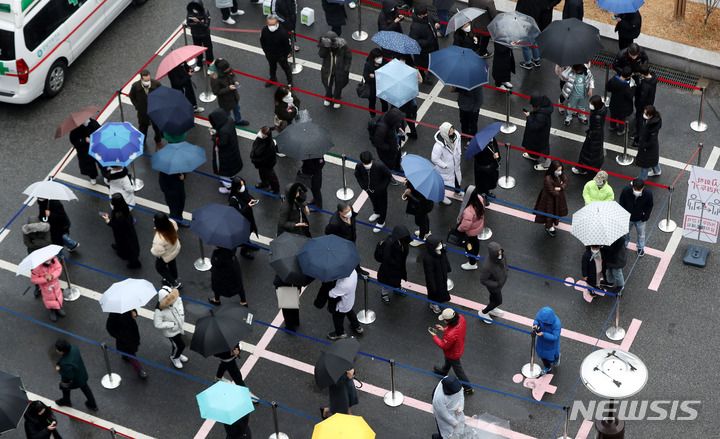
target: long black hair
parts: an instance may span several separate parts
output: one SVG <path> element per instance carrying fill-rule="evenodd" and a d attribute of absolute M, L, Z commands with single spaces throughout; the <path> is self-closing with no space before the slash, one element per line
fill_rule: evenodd
<path fill-rule="evenodd" d="M 472 206 L 474 209 L 478 218 L 483 218 L 485 209 L 484 204 L 480 198 L 480 193 L 476 187 L 471 194 L 468 204 L 468 206 Z"/>
<path fill-rule="evenodd" d="M 112 214 L 115 218 L 119 219 L 123 219 L 128 218 L 131 216 L 129 208 L 122 194 L 118 193 L 114 193 L 111 197 L 110 202 L 113 208 Z"/>

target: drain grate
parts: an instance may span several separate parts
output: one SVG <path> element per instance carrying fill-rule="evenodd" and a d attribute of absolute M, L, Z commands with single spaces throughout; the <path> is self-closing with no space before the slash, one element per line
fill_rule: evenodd
<path fill-rule="evenodd" d="M 651 73 L 662 79 L 673 81 L 685 85 L 696 87 L 700 77 L 694 75 L 669 69 L 664 67 L 651 65 Z M 593 61 L 606 64 L 612 64 L 616 55 L 610 52 L 600 51 L 593 59 Z M 688 89 L 685 87 L 671 83 L 664 83 L 671 86 L 682 89 Z"/>

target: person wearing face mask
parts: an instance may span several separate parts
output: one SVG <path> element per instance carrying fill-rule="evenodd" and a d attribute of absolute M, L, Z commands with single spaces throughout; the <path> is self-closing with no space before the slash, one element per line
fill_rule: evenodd
<path fill-rule="evenodd" d="M 248 126 L 250 123 L 242 118 L 239 92 L 240 86 L 228 61 L 222 58 L 218 58 L 209 68 L 208 73 L 211 79 L 211 85 L 212 91 L 218 98 L 218 102 L 219 108 L 223 110 L 228 119 L 233 118 L 235 125 L 242 126 Z"/>
<path fill-rule="evenodd" d="M 451 92 L 458 92 L 457 100 L 458 104 L 461 129 L 462 133 L 472 137 L 465 137 L 462 142 L 466 148 L 470 140 L 478 131 L 478 122 L 479 112 L 483 104 L 483 87 L 477 87 L 471 90 L 466 90 L 461 88 L 451 87 Z"/>
<path fill-rule="evenodd" d="M 304 236 L 311 237 L 308 218 L 309 212 L 306 202 L 306 196 L 308 189 L 304 184 L 296 182 L 297 183 L 291 183 L 286 186 L 285 197 L 279 211 L 277 231 L 277 237 L 285 232 L 293 233 Z"/>
<path fill-rule="evenodd" d="M 280 86 L 276 91 L 274 96 L 275 100 L 274 113 L 274 119 L 275 127 L 280 134 L 283 130 L 297 118 L 299 110 L 300 101 L 288 86 Z M 284 157 L 284 154 L 277 154 L 281 157 Z"/>
<path fill-rule="evenodd" d="M 432 163 L 436 165 L 443 179 L 445 186 L 460 188 L 462 183 L 461 161 L 462 163 L 461 143 L 460 136 L 449 122 L 445 122 L 440 125 L 438 132 L 434 135 L 435 143 L 432 150 L 431 159 Z M 451 205 L 451 200 L 446 195 L 442 202 L 446 205 Z"/>
<path fill-rule="evenodd" d="M 448 273 L 452 271 L 447 255 L 447 251 L 441 239 L 431 235 L 426 242 L 426 252 L 423 258 L 423 268 L 426 284 L 428 299 L 436 303 L 429 303 L 430 309 L 436 314 L 440 314 L 442 310 L 438 303 L 442 304 L 450 301 L 450 296 L 448 290 Z"/>
<path fill-rule="evenodd" d="M 344 327 L 344 320 L 346 316 L 354 333 L 361 334 L 364 330 L 358 320 L 355 312 L 353 309 L 355 299 L 358 277 L 354 270 L 347 277 L 339 279 L 335 282 L 335 286 L 329 291 L 329 295 L 328 308 L 331 313 L 334 327 L 334 331 L 327 334 L 327 338 L 331 340 L 343 339 L 347 337 Z"/>
<path fill-rule="evenodd" d="M 642 22 L 642 17 L 639 11 L 631 12 L 614 15 L 613 20 L 617 22 L 614 30 L 618 35 L 618 46 L 620 50 L 627 48 L 632 44 L 634 39 L 638 38 L 641 32 Z"/>
<path fill-rule="evenodd" d="M 601 248 L 601 253 L 603 265 L 604 279 L 600 280 L 599 284 L 604 288 L 613 290 L 616 292 L 624 288 L 625 282 L 622 270 L 626 264 L 627 260 L 626 256 L 625 237 L 622 236 L 609 246 L 605 246 Z"/>
<path fill-rule="evenodd" d="M 533 329 L 536 333 L 536 353 L 543 363 L 544 367 L 541 371 L 540 376 L 547 374 L 553 367 L 560 366 L 560 337 L 562 328 L 561 321 L 550 307 L 544 307 L 538 313 L 533 323 Z"/>
<path fill-rule="evenodd" d="M 588 123 L 587 117 L 584 113 L 586 99 L 593 96 L 594 90 L 594 78 L 589 68 L 589 63 L 587 64 L 577 64 L 567 68 L 562 72 L 561 77 L 564 81 L 562 92 L 562 96 L 567 107 L 581 110 L 579 112 L 569 109 L 565 118 L 564 125 L 568 126 L 572 121 L 573 116 L 577 114 L 579 120 L 584 124 Z"/>
<path fill-rule="evenodd" d="M 250 159 L 252 163 L 258 171 L 260 182 L 254 185 L 257 189 L 266 190 L 272 194 L 278 194 L 280 189 L 279 181 L 274 169 L 277 162 L 277 149 L 275 140 L 272 138 L 271 133 L 274 128 L 267 126 L 261 128 L 254 140 L 250 154 Z"/>
<path fill-rule="evenodd" d="M 626 66 L 631 67 L 632 72 L 635 73 L 639 72 L 642 65 L 649 62 L 649 58 L 646 52 L 636 43 L 630 43 L 627 47 L 620 50 L 617 54 L 612 64 L 612 67 L 619 75 Z"/>
<path fill-rule="evenodd" d="M 62 266 L 57 258 L 53 257 L 34 268 L 31 272 L 31 281 L 39 287 L 42 295 L 43 303 L 48 310 L 50 319 L 53 323 L 57 321 L 57 316 L 64 317 L 66 316 L 63 306 L 64 299 L 62 290 L 59 282 L 59 278 L 62 272 Z"/>
<path fill-rule="evenodd" d="M 329 31 L 324 34 L 318 41 L 318 56 L 322 59 L 321 74 L 321 81 L 325 89 L 325 97 L 334 99 L 333 103 L 327 99 L 323 102 L 325 107 L 333 106 L 336 110 L 341 107 L 342 91 L 349 81 L 349 75 L 352 59 L 352 52 L 348 46 L 346 40 L 338 36 L 335 32 Z"/>
<path fill-rule="evenodd" d="M 604 144 L 604 129 L 607 113 L 607 109 L 600 95 L 595 95 L 590 98 L 589 107 L 591 111 L 589 119 L 589 126 L 586 132 L 586 138 L 582 146 L 578 159 L 578 163 L 585 166 L 598 169 L 602 167 L 604 160 L 605 153 Z M 574 174 L 579 175 L 583 175 L 587 173 L 586 169 L 573 166 L 571 169 Z"/>
<path fill-rule="evenodd" d="M 490 39 L 488 32 L 488 26 L 493 19 L 498 15 L 498 12 L 494 0 L 468 0 L 468 6 L 479 8 L 485 10 L 485 13 L 473 20 L 472 29 L 473 27 L 473 34 L 479 37 L 480 42 L 477 51 L 478 55 L 484 58 L 488 58 L 494 55 L 487 50 Z"/>
<path fill-rule="evenodd" d="M 211 133 L 212 147 L 211 151 L 213 172 L 221 177 L 221 185 L 217 190 L 222 194 L 229 194 L 231 185 L 231 179 L 243 169 L 243 163 L 239 148 L 238 140 L 233 122 L 222 108 L 214 109 L 209 116 L 209 120 L 212 128 Z"/>
<path fill-rule="evenodd" d="M 415 8 L 410 29 L 409 36 L 413 39 L 417 41 L 420 46 L 421 50 L 420 54 L 414 55 L 415 64 L 419 67 L 427 69 L 429 62 L 429 53 L 439 50 L 438 38 L 438 31 L 441 25 L 428 15 L 428 11 L 426 6 L 422 5 Z M 431 85 L 434 84 L 431 74 L 427 71 L 421 69 L 420 73 L 423 79 L 423 83 Z"/>
<path fill-rule="evenodd" d="M 183 62 L 171 69 L 167 76 L 171 83 L 171 88 L 181 91 L 192 106 L 195 113 L 202 113 L 205 108 L 197 106 L 197 101 L 194 90 L 194 85 L 192 81 L 192 77 L 195 72 L 194 68 L 190 67 L 187 62 Z"/>
<path fill-rule="evenodd" d="M 382 253 L 382 261 L 378 269 L 377 276 L 378 282 L 383 285 L 381 291 L 381 298 L 385 304 L 389 304 L 391 301 L 389 294 L 392 290 L 389 287 L 401 289 L 401 280 L 407 280 L 407 271 L 406 264 L 411 238 L 409 231 L 404 225 L 396 225 L 391 234 L 386 240 L 383 246 Z"/>
<path fill-rule="evenodd" d="M 661 175 L 661 170 L 659 162 L 659 132 L 662 126 L 662 119 L 660 114 L 653 105 L 648 105 L 644 110 L 643 117 L 644 121 L 638 133 L 638 151 L 636 161 L 636 165 L 640 167 L 639 179 L 646 180 L 648 176 L 652 177 Z"/>
<path fill-rule="evenodd" d="M 478 37 L 474 35 L 472 27 L 470 21 L 454 32 L 453 41 L 453 45 L 472 50 L 476 52 L 479 46 L 479 41 Z"/>
<path fill-rule="evenodd" d="M 377 121 L 375 131 L 372 135 L 371 140 L 372 145 L 376 148 L 379 158 L 386 166 L 390 171 L 401 171 L 401 159 L 400 148 L 403 140 L 406 126 L 405 115 L 400 109 L 393 107 L 381 115 Z"/>
<path fill-rule="evenodd" d="M 250 194 L 246 186 L 245 180 L 236 176 L 232 180 L 228 201 L 229 205 L 234 208 L 246 218 L 250 224 L 251 233 L 255 233 L 258 238 L 258 231 L 253 211 L 253 208 L 257 202 Z M 250 260 L 254 259 L 252 252 L 258 249 L 246 244 L 240 244 L 241 256 Z"/>
<path fill-rule="evenodd" d="M 466 190 L 466 194 L 464 198 L 462 207 L 457 219 L 457 230 L 466 234 L 468 238 L 465 250 L 470 255 L 477 256 L 479 253 L 479 242 L 478 235 L 484 230 L 484 218 L 485 210 L 484 201 L 479 190 L 473 186 L 469 186 Z M 461 265 L 462 269 L 468 271 L 477 269 L 477 263 L 478 259 L 468 255 L 468 262 Z"/>
<path fill-rule="evenodd" d="M 547 96 L 538 94 L 533 94 L 530 99 L 531 111 L 522 110 L 526 117 L 526 123 L 525 130 L 523 134 L 522 147 L 530 151 L 546 155 L 550 155 L 550 141 L 551 119 L 553 112 L 553 106 L 550 100 Z M 527 152 L 523 152 L 522 157 L 529 160 L 538 162 L 534 165 L 534 169 L 538 171 L 546 171 L 550 165 L 551 158 L 532 154 Z"/>
<path fill-rule="evenodd" d="M 278 82 L 276 74 L 278 63 L 286 76 L 287 84 L 292 84 L 292 71 L 289 64 L 288 59 L 291 52 L 291 45 L 288 36 L 288 32 L 279 21 L 276 15 L 271 14 L 267 18 L 267 24 L 261 31 L 260 41 L 261 46 L 269 65 L 269 81 Z M 276 84 L 266 81 L 265 85 L 266 89 Z"/>
<path fill-rule="evenodd" d="M 199 54 L 196 59 L 197 63 L 194 69 L 197 72 L 201 70 L 204 57 L 205 54 L 209 63 L 214 62 L 213 47 L 210 32 L 211 18 L 209 12 L 204 7 L 202 0 L 191 0 L 187 6 L 187 16 L 186 23 L 191 33 L 193 44 L 197 46 L 206 47 L 207 51 Z"/>
<path fill-rule="evenodd" d="M 147 113 L 148 94 L 161 86 L 160 82 L 152 78 L 149 70 L 143 69 L 140 74 L 140 79 L 133 83 L 128 94 L 133 105 L 136 110 L 138 123 L 138 130 L 145 135 L 145 139 L 147 139 L 148 130 L 151 124 L 154 131 L 154 139 L 157 150 L 162 149 L 162 132 L 150 118 Z"/>
<path fill-rule="evenodd" d="M 430 222 L 428 214 L 432 211 L 434 204 L 433 200 L 428 200 L 422 193 L 415 189 L 410 180 L 406 180 L 406 188 L 401 197 L 402 201 L 407 201 L 406 214 L 413 215 L 415 224 L 420 228 L 414 232 L 415 237 L 420 238 L 412 240 L 409 245 L 415 247 L 423 245 L 430 235 Z"/>
<path fill-rule="evenodd" d="M 325 235 L 334 235 L 352 242 L 356 242 L 357 237 L 356 226 L 356 219 L 357 213 L 355 213 L 350 205 L 345 202 L 339 202 L 336 211 L 331 217 L 325 229 Z"/>
<path fill-rule="evenodd" d="M 404 18 L 398 11 L 398 3 L 394 0 L 383 0 L 381 9 L 378 15 L 377 25 L 378 31 L 389 31 L 403 33 L 401 22 Z"/>
<path fill-rule="evenodd" d="M 433 334 L 433 342 L 443 350 L 444 360 L 443 366 L 433 366 L 433 373 L 446 377 L 451 368 L 457 376 L 455 380 L 455 392 L 459 392 L 462 387 L 465 395 L 470 395 L 474 393 L 474 388 L 466 384 L 461 384 L 458 380 L 468 383 L 470 382 L 461 363 L 461 358 L 463 354 L 466 341 L 466 321 L 464 317 L 451 308 L 445 308 L 438 317 L 439 321 L 448 323 L 446 328 L 439 324 L 434 325 L 439 334 Z M 443 436 L 449 439 L 451 436 Z"/>
<path fill-rule="evenodd" d="M 633 113 L 633 99 L 635 93 L 633 89 L 635 85 L 631 78 L 632 74 L 632 70 L 629 66 L 625 66 L 621 71 L 621 73 L 608 80 L 605 90 L 611 93 L 611 98 L 609 108 L 610 117 L 617 120 L 624 121 Z M 626 123 L 621 124 L 610 120 L 608 129 L 612 131 L 617 129 L 617 135 L 623 135 L 627 127 Z"/>
<path fill-rule="evenodd" d="M 565 217 L 568 213 L 568 209 L 565 192 L 569 182 L 567 177 L 564 173 L 562 164 L 558 160 L 553 160 L 547 170 L 544 177 L 542 188 L 533 209 L 537 211 L 549 214 L 554 216 L 545 216 L 540 214 L 536 214 L 534 222 L 545 225 L 545 231 L 552 237 L 556 236 L 556 231 L 555 227 L 560 223 L 558 217 Z"/>
<path fill-rule="evenodd" d="M 364 65 L 363 72 L 363 79 L 368 89 L 368 108 L 375 110 L 377 98 L 376 95 L 376 86 L 375 71 L 384 65 L 384 60 L 381 48 L 379 48 L 373 48 L 369 54 Z M 383 113 L 388 111 L 388 103 L 384 100 L 380 99 L 381 109 Z M 376 116 L 376 112 L 370 111 L 370 117 Z"/>
<path fill-rule="evenodd" d="M 379 233 L 385 225 L 387 211 L 388 197 L 387 189 L 389 185 L 394 179 L 388 168 L 384 165 L 382 161 L 375 161 L 372 155 L 369 151 L 365 151 L 360 154 L 360 163 L 356 164 L 354 174 L 358 184 L 367 194 L 372 204 L 373 209 L 373 213 L 367 220 L 371 222 L 377 221 L 372 233 Z"/>
<path fill-rule="evenodd" d="M 88 153 L 89 149 L 89 135 L 101 128 L 99 123 L 93 118 L 90 118 L 76 128 L 69 132 L 69 137 L 70 143 L 75 147 L 80 173 L 88 177 L 91 184 L 95 185 L 99 170 L 101 176 L 103 172 L 103 168 L 97 160 Z"/>
<path fill-rule="evenodd" d="M 650 217 L 653 207 L 653 196 L 651 191 L 645 187 L 645 181 L 639 178 L 635 178 L 632 183 L 623 189 L 619 198 L 619 204 L 630 213 L 630 221 L 629 230 L 625 237 L 625 248 L 629 244 L 630 238 L 630 233 L 634 227 L 636 227 L 638 256 L 644 256 L 646 223 Z"/>
<path fill-rule="evenodd" d="M 614 191 L 608 183 L 608 174 L 604 171 L 599 171 L 593 179 L 585 184 L 583 191 L 583 198 L 586 205 L 594 201 L 614 201 Z"/>
<path fill-rule="evenodd" d="M 599 284 L 603 276 L 603 265 L 602 256 L 600 252 L 601 247 L 594 245 L 592 246 L 587 246 L 581 260 L 581 266 L 583 278 L 585 280 L 589 287 L 596 289 L 602 289 Z M 587 289 L 591 296 L 596 297 L 597 293 L 592 290 Z"/>
<path fill-rule="evenodd" d="M 325 162 L 323 158 L 310 158 L 302 161 L 302 166 L 298 171 L 296 178 L 296 181 L 309 185 L 313 198 L 307 204 L 321 210 L 323 205 L 322 188 L 322 183 L 323 179 L 322 174 Z"/>
<path fill-rule="evenodd" d="M 242 272 L 240 264 L 236 254 L 235 249 L 230 249 L 218 247 L 212 252 L 211 259 L 211 288 L 213 292 L 213 297 L 208 297 L 209 303 L 215 306 L 222 306 L 220 297 L 225 297 L 229 298 L 238 295 L 239 297 L 239 304 L 247 307 L 246 293 L 244 288 Z"/>
<path fill-rule="evenodd" d="M 635 138 L 633 146 L 637 148 L 637 143 L 639 139 L 640 130 L 644 121 L 644 109 L 650 105 L 654 105 L 656 92 L 658 81 L 658 77 L 650 72 L 649 64 L 646 62 L 641 64 L 636 78 L 637 84 L 634 101 L 635 109 L 635 134 L 631 137 Z"/>
<path fill-rule="evenodd" d="M 503 248 L 496 242 L 490 242 L 488 245 L 488 257 L 481 263 L 480 281 L 488 290 L 490 294 L 490 299 L 488 304 L 485 308 L 478 310 L 478 314 L 486 324 L 492 324 L 492 316 L 502 317 L 505 313 L 498 308 L 502 303 L 502 289 L 506 282 L 508 277 L 508 265 Z"/>
<path fill-rule="evenodd" d="M 70 232 L 71 222 L 60 200 L 51 200 L 38 198 L 38 218 L 41 222 L 49 224 L 52 244 L 66 247 L 70 253 L 75 252 L 80 244 L 69 237 Z M 63 258 L 63 253 L 61 250 L 59 257 Z"/>

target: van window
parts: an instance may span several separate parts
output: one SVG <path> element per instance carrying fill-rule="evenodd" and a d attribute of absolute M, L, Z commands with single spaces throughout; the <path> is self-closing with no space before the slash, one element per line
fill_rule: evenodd
<path fill-rule="evenodd" d="M 15 59 L 14 37 L 14 32 L 4 30 L 0 30 L 0 61 L 6 61 Z"/>
<path fill-rule="evenodd" d="M 75 12 L 84 4 L 86 0 L 51 0 L 48 4 L 43 7 L 26 25 L 23 30 L 26 46 L 28 50 L 33 51 L 54 32 Z"/>

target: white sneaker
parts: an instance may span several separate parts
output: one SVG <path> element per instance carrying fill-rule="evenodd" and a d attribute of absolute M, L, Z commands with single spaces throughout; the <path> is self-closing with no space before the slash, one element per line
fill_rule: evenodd
<path fill-rule="evenodd" d="M 218 188 L 218 192 L 222 194 L 229 194 L 230 192 L 231 191 L 227 188 L 223 186 L 222 186 Z"/>
<path fill-rule="evenodd" d="M 381 223 L 377 223 L 375 227 L 374 229 L 373 227 L 373 233 L 378 233 L 382 231 L 382 229 L 385 225 L 385 223 L 379 224 Z"/>
<path fill-rule="evenodd" d="M 259 398 L 252 392 L 250 392 L 250 395 L 252 399 L 253 404 L 258 404 L 259 402 Z"/>
<path fill-rule="evenodd" d="M 224 377 L 218 378 L 216 376 L 215 381 L 216 382 L 220 382 L 220 381 L 228 383 L 232 383 L 232 381 Z"/>
<path fill-rule="evenodd" d="M 325 100 L 323 104 L 324 104 L 325 107 L 329 107 L 331 104 L 331 102 L 327 100 Z"/>
<path fill-rule="evenodd" d="M 237 11 L 233 12 L 231 12 L 231 15 L 234 15 L 239 16 L 244 15 L 245 12 L 243 10 L 239 10 L 239 8 Z"/>
<path fill-rule="evenodd" d="M 412 240 L 409 245 L 413 247 L 417 247 L 422 245 L 425 244 L 425 241 L 421 240 Z M 428 235 L 426 235 L 425 239 L 427 239 L 427 236 L 430 236 Z"/>
<path fill-rule="evenodd" d="M 480 310 L 478 310 L 478 315 L 484 319 L 483 322 L 487 324 L 492 324 L 493 320 L 490 315 L 491 314 L 485 314 Z"/>
<path fill-rule="evenodd" d="M 503 85 L 500 85 L 498 88 L 501 90 L 505 91 L 510 90 Z"/>
<path fill-rule="evenodd" d="M 419 237 L 420 236 L 420 232 L 421 231 L 418 230 L 414 231 L 414 235 L 415 237 Z"/>
<path fill-rule="evenodd" d="M 183 366 L 182 362 L 178 359 L 174 358 L 171 356 L 170 357 L 171 361 L 176 368 L 178 369 L 182 369 L 183 367 Z"/>
<path fill-rule="evenodd" d="M 197 65 L 194 67 L 194 71 L 197 72 L 198 72 L 203 69 L 199 66 L 201 65 Z"/>
<path fill-rule="evenodd" d="M 375 213 L 374 213 L 369 217 L 368 221 L 373 222 L 377 220 L 380 216 L 379 214 Z"/>
<path fill-rule="evenodd" d="M 356 6 L 356 2 L 352 1 L 353 2 L 349 2 L 348 5 L 350 9 L 355 9 L 357 5 Z"/>
<path fill-rule="evenodd" d="M 478 268 L 477 264 L 473 265 L 468 262 L 465 263 L 461 265 L 461 267 L 464 270 L 468 271 L 475 270 Z"/>
<path fill-rule="evenodd" d="M 97 182 L 96 178 L 92 178 L 91 177 L 90 182 L 92 185 L 96 185 L 97 183 Z"/>
<path fill-rule="evenodd" d="M 502 85 L 507 89 L 511 89 L 513 88 L 513 84 L 509 82 L 503 82 Z"/>
<path fill-rule="evenodd" d="M 233 25 L 237 22 L 230 17 L 228 19 L 222 20 L 225 23 L 229 25 Z"/>
<path fill-rule="evenodd" d="M 444 198 L 442 202 L 443 204 L 447 205 L 451 205 L 452 203 L 452 202 L 448 197 L 444 197 Z"/>
<path fill-rule="evenodd" d="M 648 177 L 658 176 L 661 175 L 661 171 L 657 173 L 653 172 L 655 171 L 652 171 L 652 170 L 648 172 Z"/>
<path fill-rule="evenodd" d="M 194 106 L 194 113 L 202 113 L 204 111 L 204 107 Z"/>
<path fill-rule="evenodd" d="M 281 153 L 277 152 L 276 154 L 277 156 L 282 158 L 287 156 L 286 155 L 286 154 Z"/>
<path fill-rule="evenodd" d="M 188 358 L 185 356 L 181 354 L 179 357 L 179 360 L 184 363 L 188 361 Z"/>
<path fill-rule="evenodd" d="M 334 103 L 333 106 L 334 109 L 339 109 L 341 106 L 341 104 L 339 103 Z"/>
<path fill-rule="evenodd" d="M 496 308 L 487 313 L 493 316 L 502 317 L 505 313 L 504 311 L 498 308 Z"/>

